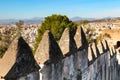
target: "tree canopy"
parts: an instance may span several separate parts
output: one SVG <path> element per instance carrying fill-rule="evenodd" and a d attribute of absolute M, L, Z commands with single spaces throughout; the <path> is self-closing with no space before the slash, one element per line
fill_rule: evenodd
<path fill-rule="evenodd" d="M 24 21 L 20 20 L 18 21 L 20 22 L 16 22 L 16 26 L 21 27 L 21 25 L 25 24 L 24 23 Z"/>
<path fill-rule="evenodd" d="M 24 21 L 20 20 L 17 22 L 16 21 L 17 31 L 17 35 L 20 35 L 21 34 L 21 30 L 22 26 L 24 23 Z"/>
<path fill-rule="evenodd" d="M 90 22 L 87 20 L 81 20 L 80 23 L 80 25 L 84 25 Z"/>
<path fill-rule="evenodd" d="M 36 50 L 41 39 L 43 34 L 46 30 L 50 30 L 56 40 L 56 41 L 60 41 L 59 40 L 65 28 L 70 28 L 70 30 L 74 33 L 75 33 L 77 25 L 78 24 L 76 24 L 68 19 L 68 17 L 60 15 L 54 14 L 53 15 L 45 17 L 45 19 L 41 26 L 38 30 L 38 36 L 36 38 L 36 42 L 34 48 Z"/>

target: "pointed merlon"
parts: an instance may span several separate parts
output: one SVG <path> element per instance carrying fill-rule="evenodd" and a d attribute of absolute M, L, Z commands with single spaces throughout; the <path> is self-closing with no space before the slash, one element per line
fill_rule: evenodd
<path fill-rule="evenodd" d="M 91 63 L 92 59 L 92 55 L 90 47 L 88 47 L 88 59 Z"/>
<path fill-rule="evenodd" d="M 91 47 L 95 56 L 96 59 L 97 57 L 96 50 L 95 43 L 92 43 Z"/>
<path fill-rule="evenodd" d="M 106 51 L 109 51 L 109 54 L 111 58 L 112 56 L 110 52 L 110 49 L 107 41 L 105 39 L 106 47 Z"/>
<path fill-rule="evenodd" d="M 7 79 L 14 79 L 18 80 L 16 79 L 22 76 L 27 76 L 27 74 L 32 73 L 34 71 L 39 71 L 40 67 L 39 66 L 35 60 L 31 49 L 29 46 L 21 36 L 18 40 L 17 53 L 15 62 L 11 69 L 9 71 L 4 78 Z"/>
<path fill-rule="evenodd" d="M 0 75 L 6 79 L 8 78 L 11 79 L 15 79 L 16 77 L 25 76 L 27 75 L 25 74 L 27 74 L 33 71 L 33 70 L 35 71 L 39 71 L 39 67 L 36 62 L 33 55 L 31 50 L 30 49 L 30 48 L 26 42 L 24 41 L 22 37 L 18 37 L 14 39 L 10 45 L 8 49 L 5 53 L 5 54 L 2 59 L 0 63 Z"/>
<path fill-rule="evenodd" d="M 36 51 L 35 56 L 36 61 L 40 64 L 44 64 L 46 61 L 52 63 L 59 61 L 63 56 L 61 51 L 59 47 L 52 34 L 48 29 L 44 34 L 40 43 Z"/>
<path fill-rule="evenodd" d="M 16 60 L 17 52 L 18 41 L 18 37 L 14 39 L 8 48 L 3 57 L 0 61 L 0 77 L 4 77 L 12 67 L 14 64 Z"/>
<path fill-rule="evenodd" d="M 77 48 L 83 47 L 84 48 L 88 48 L 88 43 L 84 32 L 82 27 L 78 26 L 76 33 L 74 38 L 77 45 Z"/>
<path fill-rule="evenodd" d="M 82 46 L 82 42 L 81 39 L 82 41 L 81 36 L 81 29 L 79 25 L 76 31 L 76 33 L 74 37 L 77 47 L 78 48 L 80 48 Z"/>
<path fill-rule="evenodd" d="M 91 46 L 89 46 L 88 49 L 88 60 L 91 62 L 95 61 L 96 58 L 95 57 L 93 50 Z"/>
<path fill-rule="evenodd" d="M 97 44 L 95 44 L 96 52 L 98 58 L 100 56 L 100 52 L 97 46 Z"/>
<path fill-rule="evenodd" d="M 86 38 L 86 36 L 84 32 L 82 26 L 81 29 L 81 33 L 82 41 L 82 45 L 84 48 L 88 48 L 88 42 Z"/>
<path fill-rule="evenodd" d="M 115 56 L 117 53 L 116 48 L 115 50 Z"/>
<path fill-rule="evenodd" d="M 91 46 L 90 47 L 92 55 L 92 60 L 94 61 L 96 58 L 93 50 Z"/>
<path fill-rule="evenodd" d="M 109 51 L 110 51 L 107 41 L 105 39 L 106 46 L 106 50 Z"/>
<path fill-rule="evenodd" d="M 112 51 L 113 49 L 113 55 L 116 55 L 117 52 L 113 46 Z"/>
<path fill-rule="evenodd" d="M 74 54 L 75 53 L 77 49 L 75 41 L 73 37 L 73 35 L 71 31 L 67 28 L 66 28 L 63 33 L 59 43 L 59 45 L 61 49 L 64 56 L 67 55 Z"/>
<path fill-rule="evenodd" d="M 106 49 L 106 42 L 103 38 L 102 43 L 103 45 L 106 52 L 107 47 Z"/>
<path fill-rule="evenodd" d="M 101 40 L 101 44 L 103 52 L 103 53 L 106 52 L 105 48 L 102 41 Z"/>
<path fill-rule="evenodd" d="M 114 56 L 114 52 L 112 47 L 111 49 L 111 52 L 110 57 Z"/>

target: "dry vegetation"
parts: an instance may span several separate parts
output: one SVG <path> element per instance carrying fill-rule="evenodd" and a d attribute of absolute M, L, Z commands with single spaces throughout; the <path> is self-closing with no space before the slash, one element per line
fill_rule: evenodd
<path fill-rule="evenodd" d="M 108 34 L 110 37 L 112 39 L 116 41 L 116 40 L 120 40 L 120 30 L 112 29 L 114 30 L 103 30 L 102 32 L 102 36 L 105 36 L 103 35 Z"/>

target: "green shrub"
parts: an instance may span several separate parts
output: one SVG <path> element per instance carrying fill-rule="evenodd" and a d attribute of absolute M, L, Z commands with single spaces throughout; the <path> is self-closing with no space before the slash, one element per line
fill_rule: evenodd
<path fill-rule="evenodd" d="M 47 30 L 50 30 L 52 33 L 56 41 L 60 41 L 59 40 L 65 28 L 70 28 L 70 30 L 74 33 L 75 33 L 77 25 L 76 23 L 75 25 L 75 23 L 71 21 L 65 16 L 54 14 L 51 16 L 47 16 L 41 26 L 38 30 L 38 36 L 36 37 L 36 41 L 34 47 L 34 52 L 35 52 L 38 46 L 38 45 L 42 38 L 43 33 Z"/>

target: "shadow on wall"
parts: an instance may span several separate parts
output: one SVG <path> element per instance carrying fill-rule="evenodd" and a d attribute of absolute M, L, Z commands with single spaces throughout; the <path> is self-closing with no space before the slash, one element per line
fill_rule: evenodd
<path fill-rule="evenodd" d="M 42 65 L 43 63 L 43 68 L 41 69 L 42 79 L 43 80 L 64 80 L 62 79 L 69 80 L 93 80 L 91 79 L 98 80 L 114 80 L 116 76 L 116 72 L 119 72 L 117 71 L 116 70 L 117 67 L 116 62 L 116 51 L 111 53 L 107 42 L 105 39 L 104 44 L 106 45 L 105 47 L 101 41 L 102 53 L 100 53 L 100 52 L 97 45 L 95 44 L 92 46 L 95 48 L 90 47 L 91 51 L 91 53 L 88 52 L 88 47 L 89 47 L 83 30 L 82 27 L 78 27 L 77 31 L 74 37 L 73 35 L 72 35 L 69 29 L 66 28 L 63 33 L 60 40 L 59 45 L 59 47 L 56 43 L 53 36 L 50 31 L 46 31 L 44 34 L 40 43 L 37 50 L 36 49 L 35 57 L 36 61 Z M 88 57 L 89 53 L 91 55 L 92 59 L 90 60 L 88 59 L 89 55 Z M 60 55 L 62 56 L 63 53 L 63 58 L 56 58 Z M 110 77 L 111 79 L 108 78 Z M 60 50 L 61 48 L 61 52 Z M 94 48 L 94 52 L 93 50 Z"/>
<path fill-rule="evenodd" d="M 10 70 L 9 71 L 4 78 L 6 79 L 4 80 L 20 80 L 20 79 L 24 80 L 28 79 L 26 80 L 31 80 L 32 77 L 34 80 L 39 80 L 39 71 L 40 67 L 39 66 L 36 62 L 32 53 L 32 51 L 30 47 L 29 46 L 21 36 L 18 40 L 18 45 L 17 49 L 16 60 L 14 64 Z"/>
<path fill-rule="evenodd" d="M 12 65 L 10 65 L 10 70 L 9 68 L 5 77 L 4 76 L 5 80 L 40 80 L 41 77 L 39 75 L 40 72 L 42 74 L 42 78 L 41 80 L 64 80 L 62 79 L 71 80 L 88 80 L 92 79 L 97 80 L 112 80 L 107 78 L 112 77 L 114 78 L 116 74 L 116 67 L 117 67 L 116 63 L 116 52 L 112 52 L 112 55 L 111 55 L 109 47 L 107 41 L 105 41 L 106 47 L 106 49 L 102 43 L 101 44 L 103 49 L 103 53 L 100 53 L 100 52 L 97 45 L 95 43 L 94 45 L 89 47 L 83 30 L 80 26 L 77 30 L 76 34 L 77 35 L 73 36 L 69 29 L 66 28 L 60 40 L 59 45 L 58 45 L 50 31 L 46 31 L 43 36 L 41 41 L 39 45 L 35 55 L 35 59 L 30 48 L 27 43 L 26 43 L 22 37 L 18 38 L 18 42 L 16 44 L 17 49 L 15 53 L 14 51 L 15 56 L 16 54 L 15 59 Z M 43 68 L 39 71 L 39 65 L 36 63 L 39 63 L 43 65 Z M 87 55 L 91 55 L 92 60 L 89 60 L 89 56 Z M 91 53 L 88 52 L 88 48 L 92 49 L 91 50 Z M 120 69 L 120 67 L 118 68 L 117 68 L 119 71 Z M 118 72 L 117 70 L 118 74 L 120 74 L 120 71 Z M 110 54 L 110 60 L 109 57 L 108 57 Z M 8 61 L 9 59 L 7 55 Z M 109 69 L 110 67 L 110 71 Z"/>
<path fill-rule="evenodd" d="M 118 66 L 118 76 L 119 78 L 117 79 L 120 79 L 120 63 Z"/>

